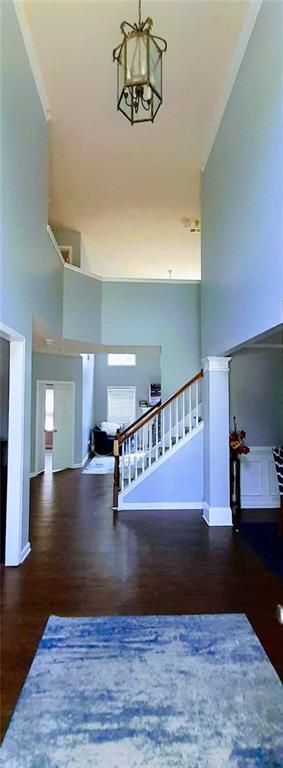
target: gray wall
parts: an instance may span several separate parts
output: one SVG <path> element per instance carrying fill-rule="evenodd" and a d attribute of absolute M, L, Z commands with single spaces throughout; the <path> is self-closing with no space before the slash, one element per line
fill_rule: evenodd
<path fill-rule="evenodd" d="M 246 441 L 248 446 L 274 446 L 283 444 L 283 370 L 282 349 L 260 348 L 258 349 L 247 349 L 234 354 L 230 365 L 231 369 L 230 378 L 230 402 L 231 426 L 233 426 L 232 419 L 235 414 L 239 428 L 244 428 L 247 434 Z"/>
<path fill-rule="evenodd" d="M 138 406 L 139 399 L 144 399 L 148 400 L 148 387 L 150 383 L 161 383 L 160 354 L 153 350 L 152 352 L 137 352 L 136 367 L 125 367 L 107 366 L 107 354 L 96 354 L 95 379 L 94 414 L 96 423 L 107 419 L 107 386 L 136 386 L 137 413 L 137 417 L 142 414 Z"/>
<path fill-rule="evenodd" d="M 90 430 L 94 422 L 94 377 L 96 365 L 96 359 L 94 355 L 83 355 L 82 360 L 82 460 L 88 454 L 88 445 Z"/>
<path fill-rule="evenodd" d="M 283 124 L 282 96 L 283 82 L 283 3 L 264 0 L 243 60 L 202 180 L 202 354 L 222 354 L 231 348 L 279 324 L 282 320 L 281 310 L 283 277 L 282 244 L 283 240 L 282 190 L 283 178 L 283 159 L 282 146 Z"/>
<path fill-rule="evenodd" d="M 76 271 L 66 268 L 64 270 L 64 299 L 63 322 L 63 333 L 64 337 L 96 344 L 101 344 L 101 310 L 102 282 L 92 278 L 83 275 Z"/>
<path fill-rule="evenodd" d="M 121 283 L 105 282 L 102 286 L 102 344 L 113 345 L 149 345 L 161 347 L 161 371 L 162 397 L 164 398 L 172 394 L 200 369 L 200 284 Z"/>
<path fill-rule="evenodd" d="M 29 532 L 29 484 L 30 462 L 31 386 L 31 349 L 32 315 L 37 315 L 49 328 L 52 334 L 62 334 L 63 269 L 46 232 L 48 200 L 48 128 L 35 85 L 12 3 L 1 3 L 2 29 L 2 64 L 1 68 L 2 88 L 2 131 L 1 135 L 2 179 L 2 241 L 0 249 L 1 272 L 6 278 L 1 280 L 0 297 L 1 321 L 26 337 L 25 402 L 24 437 L 25 450 L 24 457 L 22 547 L 27 543 Z"/>
<path fill-rule="evenodd" d="M 81 233 L 75 230 L 55 224 L 50 223 L 58 244 L 61 246 L 72 246 L 72 263 L 74 266 L 81 267 Z"/>
<path fill-rule="evenodd" d="M 34 352 L 32 356 L 32 409 L 31 432 L 31 472 L 35 471 L 35 433 L 36 411 L 36 380 L 61 381 L 75 381 L 75 463 L 80 463 L 82 460 L 82 360 L 81 356 L 76 357 Z"/>
<path fill-rule="evenodd" d="M 8 424 L 9 402 L 9 343 L 0 337 L 0 440 L 8 440 Z"/>

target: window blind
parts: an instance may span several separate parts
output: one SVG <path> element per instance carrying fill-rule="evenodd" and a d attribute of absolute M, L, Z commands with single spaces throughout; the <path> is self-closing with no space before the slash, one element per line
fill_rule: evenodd
<path fill-rule="evenodd" d="M 136 416 L 136 387 L 108 387 L 107 392 L 107 420 L 121 425 L 124 424 L 128 424 L 135 420 Z"/>

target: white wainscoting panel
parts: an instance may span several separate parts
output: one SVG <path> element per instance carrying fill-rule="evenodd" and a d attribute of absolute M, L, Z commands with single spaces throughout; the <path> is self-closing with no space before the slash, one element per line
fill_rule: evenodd
<path fill-rule="evenodd" d="M 279 508 L 280 504 L 279 492 L 274 460 L 273 461 L 272 447 L 251 447 L 249 455 L 241 457 L 241 504 L 242 508 Z"/>

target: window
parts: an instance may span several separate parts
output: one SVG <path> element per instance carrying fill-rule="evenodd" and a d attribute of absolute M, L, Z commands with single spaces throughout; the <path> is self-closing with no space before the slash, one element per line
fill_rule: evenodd
<path fill-rule="evenodd" d="M 129 424 L 136 420 L 136 387 L 107 387 L 107 420 L 110 422 L 116 423 L 120 425 L 125 424 Z"/>
<path fill-rule="evenodd" d="M 123 354 L 111 353 L 107 355 L 107 362 L 108 366 L 136 366 L 136 354 Z"/>
<path fill-rule="evenodd" d="M 54 389 L 47 387 L 45 397 L 45 431 L 53 431 L 54 427 Z"/>

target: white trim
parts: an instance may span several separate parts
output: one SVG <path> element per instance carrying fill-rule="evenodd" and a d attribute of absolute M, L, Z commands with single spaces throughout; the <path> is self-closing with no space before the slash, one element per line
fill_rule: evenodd
<path fill-rule="evenodd" d="M 30 473 L 30 479 L 32 479 L 38 476 L 44 472 L 44 470 L 37 472 L 35 471 Z"/>
<path fill-rule="evenodd" d="M 187 510 L 203 510 L 203 502 L 183 502 L 137 502 L 119 503 L 118 509 L 119 511 L 134 510 Z"/>
<path fill-rule="evenodd" d="M 274 509 L 272 508 L 280 509 L 280 497 L 278 493 L 278 497 L 271 498 L 266 496 L 266 498 L 262 497 L 260 499 L 256 498 L 252 498 L 248 496 L 241 496 L 241 509 Z"/>
<path fill-rule="evenodd" d="M 24 475 L 24 437 L 25 385 L 25 337 L 0 321 L 0 336 L 10 342 L 9 389 L 8 445 L 8 465 L 7 488 L 5 559 L 5 566 L 17 566 L 21 563 L 22 537 L 23 497 Z"/>
<path fill-rule="evenodd" d="M 64 267 L 69 270 L 76 272 L 86 277 L 91 277 L 89 278 L 95 279 L 103 283 L 111 282 L 134 283 L 145 283 L 184 284 L 201 284 L 201 279 L 170 279 L 140 278 L 129 278 L 123 277 L 119 278 L 115 277 L 103 277 L 91 272 L 85 271 L 78 267 L 74 265 L 64 262 Z"/>
<path fill-rule="evenodd" d="M 219 372 L 225 372 L 229 371 L 229 363 L 232 358 L 223 356 L 208 356 L 202 359 L 203 370 L 204 372 L 208 371 Z"/>
<path fill-rule="evenodd" d="M 23 563 L 26 558 L 27 558 L 31 551 L 31 547 L 30 542 L 27 542 L 27 543 L 23 548 L 21 552 L 20 561 L 20 563 Z"/>
<path fill-rule="evenodd" d="M 73 434 L 72 457 L 72 463 L 69 468 L 76 468 L 81 465 L 75 465 L 74 461 L 75 445 L 75 404 L 76 386 L 76 382 L 72 380 L 67 381 L 47 380 L 40 380 L 36 379 L 36 400 L 35 423 L 35 471 L 33 476 L 40 474 L 45 470 L 38 470 L 38 461 L 37 438 L 37 412 L 38 404 L 39 386 L 43 384 L 47 386 L 50 385 L 68 385 L 72 387 L 73 399 L 72 419 L 73 423 Z M 65 467 L 57 470 L 52 469 L 52 473 L 54 473 L 68 468 Z"/>
<path fill-rule="evenodd" d="M 121 509 L 120 504 L 129 493 L 141 484 L 145 478 L 147 478 L 181 448 L 187 443 L 204 428 L 204 423 L 203 421 L 196 427 L 195 427 L 177 442 L 172 447 L 159 457 L 158 461 L 153 463 L 124 489 L 124 491 L 119 492 L 118 501 L 118 508 Z M 162 507 L 156 506 L 157 509 Z M 182 506 L 179 508 L 183 508 L 183 504 Z M 143 506 L 139 508 L 144 508 Z"/>
<path fill-rule="evenodd" d="M 252 0 L 239 36 L 237 46 L 236 46 L 226 81 L 209 129 L 205 147 L 203 153 L 201 165 L 201 170 L 204 171 L 206 166 L 220 127 L 224 114 L 227 105 L 231 94 L 246 50 L 263 0 Z"/>
<path fill-rule="evenodd" d="M 232 518 L 232 512 L 230 507 L 209 507 L 206 501 L 203 505 L 203 518 L 208 526 L 227 526 L 231 527 L 233 525 Z"/>
<path fill-rule="evenodd" d="M 52 229 L 50 225 L 48 224 L 46 225 L 47 232 L 54 247 L 61 263 L 64 268 L 66 265 L 66 263 L 62 255 L 58 244 Z"/>
<path fill-rule="evenodd" d="M 85 465 L 89 458 L 89 452 L 87 452 L 87 453 L 82 460 L 81 465 L 82 468 Z"/>
<path fill-rule="evenodd" d="M 30 29 L 25 12 L 23 0 L 13 0 L 13 3 L 19 26 L 22 36 L 25 48 L 38 94 L 45 117 L 48 122 L 51 118 L 51 112 L 46 88 L 35 49 Z"/>

